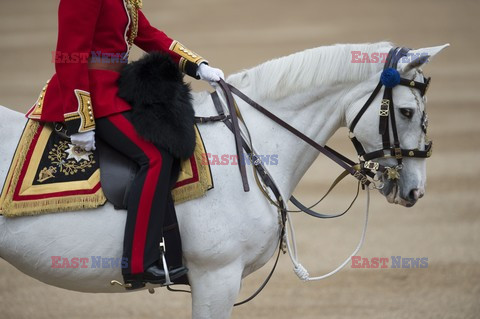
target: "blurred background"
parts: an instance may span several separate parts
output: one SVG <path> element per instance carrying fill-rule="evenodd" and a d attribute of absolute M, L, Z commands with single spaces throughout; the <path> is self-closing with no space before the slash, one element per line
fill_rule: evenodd
<path fill-rule="evenodd" d="M 391 205 L 378 193 L 372 194 L 371 216 L 366 241 L 360 255 L 367 258 L 397 256 L 428 259 L 428 269 L 353 269 L 349 266 L 335 276 L 320 282 L 304 283 L 296 278 L 288 256 L 282 256 L 279 268 L 262 294 L 249 304 L 234 309 L 233 318 L 480 318 L 480 203 L 478 194 L 480 171 L 479 107 L 480 67 L 478 42 L 480 2 L 475 0 L 450 1 L 446 0 L 385 1 L 263 0 L 188 0 L 144 0 L 144 12 L 152 24 L 207 58 L 212 65 L 223 69 L 227 75 L 272 59 L 309 48 L 338 43 L 390 41 L 397 45 L 418 48 L 451 43 L 449 47 L 425 67 L 425 73 L 433 79 L 428 95 L 429 135 L 434 141 L 434 156 L 428 160 L 428 184 L 426 196 L 410 209 Z M 121 295 L 76 293 L 49 286 L 24 275 L 4 261 L 0 261 L 0 318 L 82 318 L 86 316 L 113 318 L 189 318 L 190 312 L 190 296 L 162 290 L 151 296 L 145 291 Z M 58 0 L 0 0 L 0 104 L 24 113 L 34 103 L 44 83 L 54 73 L 51 52 L 55 50 Z M 361 233 L 364 202 L 363 197 L 346 217 L 333 220 L 315 220 L 310 217 L 294 216 L 301 260 L 313 276 L 330 272 L 354 250 Z M 339 171 L 335 165 L 320 156 L 294 193 L 308 204 L 319 198 Z M 354 194 L 355 181 L 347 180 L 319 209 L 327 213 L 345 209 Z M 246 297 L 258 287 L 270 269 L 270 264 L 244 281 L 241 297 Z M 354 151 L 344 130 L 340 130 L 328 144 L 354 158 Z M 207 90 L 209 86 L 195 82 L 194 90 Z M 137 50 L 133 53 L 134 60 L 143 54 Z"/>

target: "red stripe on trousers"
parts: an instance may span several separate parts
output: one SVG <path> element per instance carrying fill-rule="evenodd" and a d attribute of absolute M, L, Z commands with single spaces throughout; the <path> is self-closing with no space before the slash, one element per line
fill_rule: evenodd
<path fill-rule="evenodd" d="M 118 114 L 107 117 L 118 129 L 143 151 L 149 160 L 149 167 L 142 190 L 136 218 L 133 240 L 131 259 L 130 261 L 132 274 L 141 273 L 145 271 L 143 265 L 145 245 L 152 204 L 156 187 L 158 183 L 162 165 L 162 157 L 160 151 L 151 143 L 140 137 L 131 123 L 121 114 Z"/>

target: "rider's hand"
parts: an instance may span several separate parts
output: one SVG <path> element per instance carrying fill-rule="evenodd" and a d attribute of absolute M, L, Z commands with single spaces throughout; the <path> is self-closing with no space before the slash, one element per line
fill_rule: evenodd
<path fill-rule="evenodd" d="M 212 84 L 219 81 L 220 79 L 224 79 L 224 75 L 223 71 L 217 68 L 213 68 L 208 65 L 204 63 L 203 63 L 198 67 L 197 74 L 200 78 L 201 79 L 207 81 L 211 84 Z"/>
<path fill-rule="evenodd" d="M 87 151 L 95 150 L 95 133 L 92 129 L 92 131 L 84 132 L 80 133 L 72 134 L 70 138 L 72 143 L 76 146 L 80 147 Z"/>

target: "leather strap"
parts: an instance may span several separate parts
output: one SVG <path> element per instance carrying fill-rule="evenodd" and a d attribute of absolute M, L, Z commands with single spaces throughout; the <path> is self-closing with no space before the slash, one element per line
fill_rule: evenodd
<path fill-rule="evenodd" d="M 250 155 L 252 164 L 254 168 L 254 175 L 259 188 L 264 194 L 267 199 L 276 207 L 281 210 L 282 216 L 282 224 L 285 225 L 286 219 L 286 209 L 280 192 L 271 178 L 264 167 L 262 162 L 253 152 L 251 148 L 242 136 L 241 138 L 242 146 L 246 153 Z M 213 92 L 211 95 L 214 105 L 219 115 L 223 115 L 224 111 L 217 92 Z M 273 202 L 270 197 L 265 191 L 258 179 L 257 172 L 265 185 L 270 188 L 278 203 Z M 233 133 L 234 131 L 233 125 L 231 119 L 230 119 L 223 122 Z M 282 228 L 282 236 L 284 231 Z"/>
<path fill-rule="evenodd" d="M 242 92 L 236 88 L 229 84 L 227 84 L 229 89 L 236 95 L 260 112 L 307 143 L 332 160 L 347 171 L 356 178 L 363 184 L 368 186 L 370 183 L 364 174 L 361 173 L 354 168 L 343 161 L 333 153 L 332 153 L 330 148 L 324 147 L 314 141 L 310 138 L 293 127 L 251 99 Z"/>
<path fill-rule="evenodd" d="M 217 92 L 215 91 L 211 94 L 212 100 L 213 102 L 217 112 L 220 116 L 223 116 L 225 114 L 220 100 Z"/>
<path fill-rule="evenodd" d="M 416 149 L 401 149 L 401 153 L 402 157 L 428 158 L 431 156 L 433 143 L 431 140 L 429 143 L 425 145 L 425 150 L 423 151 Z M 389 157 L 387 156 L 395 157 L 395 148 L 388 148 L 386 149 L 380 150 L 364 154 L 363 157 L 364 160 L 367 161 L 378 158 Z"/>
<path fill-rule="evenodd" d="M 88 64 L 88 68 L 90 69 L 103 70 L 113 71 L 119 73 L 123 70 L 122 69 L 128 64 L 120 62 L 116 63 L 111 62 L 109 63 L 95 62 L 91 62 L 91 58 L 90 57 Z"/>
<path fill-rule="evenodd" d="M 348 171 L 343 171 L 336 179 L 321 199 L 314 205 L 310 207 L 307 207 L 304 205 L 292 195 L 290 200 L 297 208 L 306 213 L 314 217 L 318 218 L 327 219 L 340 217 L 344 215 L 352 206 L 356 199 L 358 195 L 358 188 L 357 195 L 346 210 L 341 213 L 332 215 L 319 213 L 316 212 L 310 209 L 315 206 L 326 198 L 330 193 L 338 184 L 342 180 L 348 175 Z"/>
<path fill-rule="evenodd" d="M 422 97 L 426 94 L 426 92 L 428 89 L 431 79 L 431 77 L 427 77 L 429 78 L 424 78 L 424 83 L 416 81 L 403 78 L 401 78 L 400 82 L 400 86 L 401 85 L 419 90 Z"/>
<path fill-rule="evenodd" d="M 217 116 L 203 117 L 196 117 L 194 118 L 196 123 L 200 123 L 201 124 L 210 122 L 214 122 L 223 121 L 227 120 L 231 118 L 229 115 L 215 115 Z"/>
<path fill-rule="evenodd" d="M 371 95 L 357 115 L 352 122 L 349 129 L 350 129 L 350 132 L 354 132 L 355 127 L 360 119 L 363 115 L 367 109 L 373 101 L 383 86 L 381 82 L 379 82 Z"/>
<path fill-rule="evenodd" d="M 242 180 L 244 192 L 248 192 L 250 190 L 249 188 L 247 174 L 246 175 L 245 162 L 241 159 L 243 156 L 243 152 L 241 142 L 241 135 L 238 120 L 237 114 L 235 109 L 234 100 L 232 94 L 224 80 L 220 79 L 218 83 L 222 89 L 224 93 L 227 100 L 227 104 L 231 118 L 231 120 L 233 127 L 233 132 L 235 140 L 236 149 L 238 160 L 238 164 Z"/>

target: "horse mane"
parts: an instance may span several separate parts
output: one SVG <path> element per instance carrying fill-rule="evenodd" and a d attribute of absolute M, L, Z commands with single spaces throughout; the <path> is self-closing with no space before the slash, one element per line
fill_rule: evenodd
<path fill-rule="evenodd" d="M 233 86 L 244 87 L 252 84 L 264 98 L 276 100 L 314 87 L 334 85 L 340 83 L 350 83 L 363 81 L 379 71 L 383 67 L 383 63 L 352 63 L 352 51 L 358 51 L 368 54 L 370 58 L 372 53 L 387 52 L 393 45 L 388 42 L 380 42 L 371 44 L 338 44 L 310 49 L 266 62 L 248 70 L 230 76 L 228 80 Z"/>

